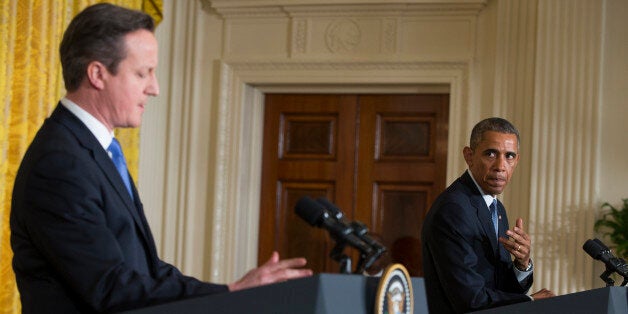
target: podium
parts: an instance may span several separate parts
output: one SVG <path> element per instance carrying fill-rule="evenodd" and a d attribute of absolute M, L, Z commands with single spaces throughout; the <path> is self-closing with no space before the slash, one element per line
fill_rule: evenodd
<path fill-rule="evenodd" d="M 378 285 L 380 278 L 357 275 L 335 274 L 319 274 L 314 276 L 233 292 L 188 299 L 126 312 L 126 314 L 205 313 L 250 313 L 267 314 L 293 313 L 332 314 L 373 313 Z M 411 278 L 414 298 L 414 313 L 428 313 L 423 278 Z"/>
<path fill-rule="evenodd" d="M 500 313 L 519 314 L 525 314 L 529 313 L 540 314 L 558 313 L 581 314 L 624 314 L 628 313 L 628 287 L 606 287 L 580 292 L 574 293 L 536 301 L 520 303 L 476 312 L 472 313 L 481 314 L 496 314 Z"/>

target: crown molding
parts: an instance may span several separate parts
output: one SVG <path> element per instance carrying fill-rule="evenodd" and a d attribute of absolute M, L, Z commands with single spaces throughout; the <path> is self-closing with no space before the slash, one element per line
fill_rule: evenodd
<path fill-rule="evenodd" d="M 360 0 L 201 0 L 204 8 L 225 18 L 258 16 L 256 17 L 287 17 L 310 16 L 334 16 L 351 14 L 370 15 L 381 15 L 404 16 L 432 14 L 463 15 L 477 15 L 485 6 L 488 0 L 408 0 L 404 1 Z"/>

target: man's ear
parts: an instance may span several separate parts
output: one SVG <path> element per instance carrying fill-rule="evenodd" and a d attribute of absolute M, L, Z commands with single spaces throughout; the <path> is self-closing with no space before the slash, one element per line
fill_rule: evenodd
<path fill-rule="evenodd" d="M 87 78 L 91 86 L 96 89 L 100 90 L 104 89 L 105 84 L 104 83 L 104 79 L 108 72 L 105 66 L 101 63 L 97 61 L 93 61 L 88 64 L 87 69 Z"/>
<path fill-rule="evenodd" d="M 473 151 L 470 147 L 466 146 L 465 146 L 463 150 L 463 155 L 466 162 L 468 166 L 472 166 L 472 159 Z"/>

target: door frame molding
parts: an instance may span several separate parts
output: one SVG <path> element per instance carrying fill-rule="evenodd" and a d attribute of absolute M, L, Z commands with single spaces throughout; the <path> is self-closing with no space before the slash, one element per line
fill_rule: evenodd
<path fill-rule="evenodd" d="M 261 174 L 264 94 L 270 92 L 293 93 L 418 93 L 432 89 L 447 90 L 450 94 L 447 170 L 447 184 L 453 181 L 466 167 L 458 152 L 466 144 L 466 135 L 480 113 L 469 105 L 469 85 L 468 80 L 469 64 L 465 62 L 258 62 L 227 60 L 219 62 L 219 89 L 216 132 L 215 155 L 216 171 L 213 176 L 213 197 L 209 198 L 208 208 L 213 208 L 210 219 L 212 228 L 208 229 L 207 239 L 211 239 L 211 251 L 210 267 L 216 271 L 211 273 L 211 280 L 226 281 L 238 278 L 248 270 L 257 265 L 259 212 Z"/>

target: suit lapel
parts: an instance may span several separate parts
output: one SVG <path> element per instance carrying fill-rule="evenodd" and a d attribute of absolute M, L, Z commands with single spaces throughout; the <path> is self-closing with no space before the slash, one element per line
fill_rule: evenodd
<path fill-rule="evenodd" d="M 489 239 L 494 252 L 497 252 L 499 248 L 499 243 L 497 240 L 497 236 L 495 233 L 494 226 L 490 214 L 489 210 L 482 196 L 473 196 L 472 199 L 473 205 L 477 208 L 478 218 L 480 220 L 483 230 L 485 234 Z"/>
<path fill-rule="evenodd" d="M 484 199 L 471 178 L 469 173 L 465 172 L 461 179 L 466 186 L 471 191 L 469 196 L 472 206 L 475 207 L 477 216 L 483 231 L 486 236 L 489 240 L 496 256 L 499 254 L 499 243 L 496 236 L 492 220 L 490 214 L 489 210 Z M 501 230 L 501 222 L 499 227 Z"/>
<path fill-rule="evenodd" d="M 72 131 L 80 143 L 90 154 L 118 195 L 123 200 L 126 210 L 129 212 L 139 229 L 146 239 L 153 239 L 147 233 L 148 226 L 143 223 L 144 219 L 140 215 L 124 184 L 108 154 L 102 147 L 95 137 L 81 121 L 62 105 L 59 103 L 51 115 L 50 118 L 62 124 Z M 140 199 L 137 194 L 133 183 L 133 189 L 136 199 Z"/>
<path fill-rule="evenodd" d="M 139 219 L 139 223 L 142 227 L 141 228 L 148 244 L 149 252 L 154 262 L 159 260 L 157 253 L 157 250 L 155 246 L 155 242 L 149 227 L 145 214 L 143 210 L 143 206 L 140 200 L 140 198 L 132 177 L 131 178 L 131 183 L 133 194 L 133 198 L 135 202 L 136 213 L 138 214 Z M 152 266 L 157 267 L 157 263 Z M 126 187 L 125 188 L 125 192 L 127 192 Z M 153 270 L 156 271 L 156 269 Z"/>
<path fill-rule="evenodd" d="M 100 151 L 94 149 L 93 155 L 94 159 L 118 194 L 123 200 L 126 207 L 133 216 L 136 221 L 139 221 L 139 217 L 136 209 L 132 199 L 127 190 L 111 159 L 101 147 Z"/>

